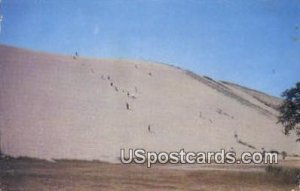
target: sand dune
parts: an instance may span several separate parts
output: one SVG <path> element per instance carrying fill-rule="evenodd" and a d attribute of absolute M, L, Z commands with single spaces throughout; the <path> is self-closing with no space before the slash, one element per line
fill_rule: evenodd
<path fill-rule="evenodd" d="M 296 143 L 294 138 L 284 136 L 280 125 L 276 124 L 277 108 L 281 100 L 272 96 L 231 83 L 215 81 L 207 77 L 202 77 L 187 71 L 166 65 L 141 61 L 119 60 L 100 60 L 48 54 L 9 47 L 1 45 L 0 50 L 0 112 L 1 146 L 3 152 L 13 156 L 26 156 L 47 159 L 57 158 L 92 159 L 114 162 L 118 161 L 120 148 L 142 148 L 154 151 L 172 151 L 182 149 L 196 151 L 208 151 L 233 148 L 238 152 L 259 150 L 263 147 L 267 150 L 285 151 L 289 154 L 300 154 L 300 144 Z M 251 148 L 241 142 L 246 143 L 256 148 Z"/>

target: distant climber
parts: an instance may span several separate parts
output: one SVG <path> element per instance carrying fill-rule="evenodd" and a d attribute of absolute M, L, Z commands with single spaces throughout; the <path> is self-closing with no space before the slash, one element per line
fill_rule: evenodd
<path fill-rule="evenodd" d="M 74 57 L 73 55 L 73 59 L 75 59 L 79 57 L 79 55 L 77 51 L 76 50 Z"/>
<path fill-rule="evenodd" d="M 130 110 L 129 104 L 126 102 L 126 109 L 129 110 Z"/>
<path fill-rule="evenodd" d="M 237 142 L 238 140 L 238 135 L 235 131 L 234 133 L 234 137 L 236 140 Z"/>
<path fill-rule="evenodd" d="M 149 133 L 154 134 L 154 131 L 153 133 L 150 123 L 147 128 L 147 129 Z"/>

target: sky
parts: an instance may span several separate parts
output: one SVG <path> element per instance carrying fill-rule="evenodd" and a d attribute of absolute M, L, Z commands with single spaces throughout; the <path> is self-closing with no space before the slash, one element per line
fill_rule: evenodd
<path fill-rule="evenodd" d="M 64 54 L 74 54 L 75 50 L 81 55 L 98 58 L 118 58 L 135 59 L 155 61 L 174 65 L 194 72 L 201 75 L 206 75 L 218 80 L 229 81 L 265 92 L 278 97 L 284 90 L 293 86 L 300 78 L 300 0 L 157 0 L 50 0 L 2 0 L 0 12 L 4 17 L 2 24 L 0 36 L 0 44 L 3 44 L 36 50 Z"/>

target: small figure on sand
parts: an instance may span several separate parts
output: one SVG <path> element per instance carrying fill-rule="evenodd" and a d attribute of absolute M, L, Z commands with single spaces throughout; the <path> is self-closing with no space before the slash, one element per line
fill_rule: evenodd
<path fill-rule="evenodd" d="M 151 128 L 151 125 L 149 123 L 148 128 L 148 132 L 150 133 L 154 133 Z"/>
<path fill-rule="evenodd" d="M 76 51 L 73 57 L 73 59 L 75 59 L 79 57 L 79 55 L 77 51 Z"/>
<path fill-rule="evenodd" d="M 126 109 L 129 110 L 130 110 L 129 104 L 126 102 Z"/>
<path fill-rule="evenodd" d="M 77 51 L 75 53 L 76 58 L 77 57 L 79 56 L 79 55 Z"/>
<path fill-rule="evenodd" d="M 234 133 L 234 137 L 236 140 L 237 142 L 238 140 L 238 135 L 236 131 Z"/>

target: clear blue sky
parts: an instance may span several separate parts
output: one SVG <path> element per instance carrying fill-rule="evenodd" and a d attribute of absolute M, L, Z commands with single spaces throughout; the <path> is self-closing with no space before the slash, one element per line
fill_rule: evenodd
<path fill-rule="evenodd" d="M 4 16 L 0 38 L 0 43 L 10 45 L 55 53 L 72 54 L 77 51 L 82 55 L 94 57 L 142 59 L 163 62 L 179 66 L 193 71 L 199 74 L 207 75 L 219 80 L 225 80 L 230 81 L 266 92 L 276 96 L 280 95 L 282 91 L 294 85 L 300 78 L 300 41 L 296 38 L 300 38 L 300 1 L 296 0 L 229 0 L 107 0 L 2 0 L 1 11 Z"/>

